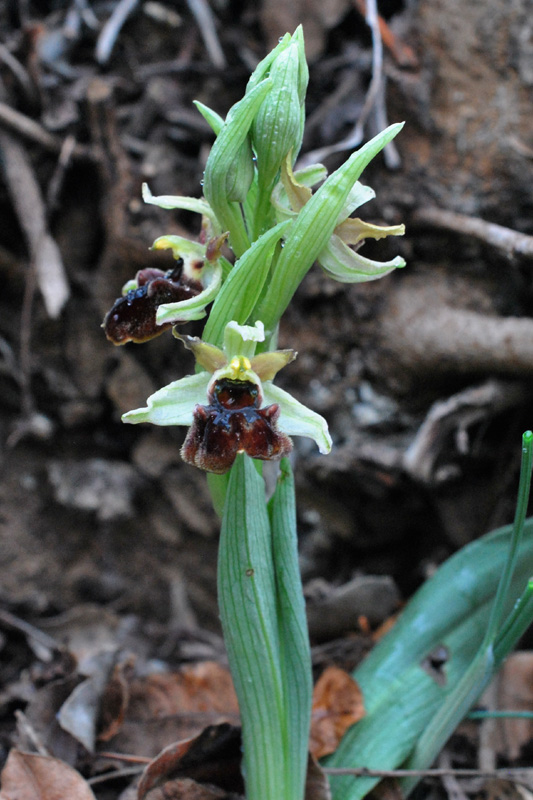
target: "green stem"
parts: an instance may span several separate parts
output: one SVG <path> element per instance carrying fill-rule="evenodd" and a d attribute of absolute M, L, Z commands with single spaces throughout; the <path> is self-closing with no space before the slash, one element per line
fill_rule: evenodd
<path fill-rule="evenodd" d="M 218 569 L 219 608 L 230 668 L 239 702 L 243 737 L 243 771 L 245 778 L 247 800 L 297 800 L 288 793 L 284 768 L 286 733 L 286 717 L 279 654 L 279 633 L 277 627 L 276 592 L 270 527 L 264 496 L 264 484 L 249 457 L 239 454 L 231 471 L 222 523 Z"/>

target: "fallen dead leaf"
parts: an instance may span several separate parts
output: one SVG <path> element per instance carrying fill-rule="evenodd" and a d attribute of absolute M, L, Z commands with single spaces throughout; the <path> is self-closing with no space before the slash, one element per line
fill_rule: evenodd
<path fill-rule="evenodd" d="M 505 663 L 498 677 L 497 700 L 497 707 L 504 710 L 521 711 L 533 711 L 533 651 L 523 651 L 511 654 Z M 497 720 L 497 729 L 499 734 L 497 746 L 498 752 L 513 761 L 519 757 L 522 747 L 533 739 L 533 720 L 513 718 Z"/>
<path fill-rule="evenodd" d="M 169 782 L 184 778 L 191 778 L 198 783 L 204 782 L 218 786 L 225 790 L 242 793 L 243 789 L 240 771 L 241 751 L 241 737 L 239 728 L 226 724 L 206 727 L 200 735 L 191 739 L 171 744 L 149 763 L 144 771 L 138 787 L 138 800 L 141 800 L 153 789 Z"/>
<path fill-rule="evenodd" d="M 216 662 L 206 661 L 170 674 L 154 674 L 133 682 L 130 691 L 130 709 L 136 718 L 145 718 L 162 717 L 193 712 L 213 712 L 234 715 L 238 714 L 238 704 L 230 673 Z"/>
<path fill-rule="evenodd" d="M 331 793 L 328 780 L 326 775 L 311 754 L 309 754 L 305 790 L 305 800 L 331 800 Z"/>
<path fill-rule="evenodd" d="M 15 750 L 11 750 L 1 775 L 1 781 L 0 800 L 67 800 L 95 800 L 95 796 L 89 786 L 79 773 L 60 760 L 47 756 L 25 753 Z"/>
<path fill-rule="evenodd" d="M 328 667 L 321 676 L 314 687 L 310 745 L 310 751 L 314 757 L 318 759 L 335 751 L 341 738 L 347 729 L 362 718 L 365 714 L 362 694 L 360 688 L 347 672 L 336 667 Z"/>

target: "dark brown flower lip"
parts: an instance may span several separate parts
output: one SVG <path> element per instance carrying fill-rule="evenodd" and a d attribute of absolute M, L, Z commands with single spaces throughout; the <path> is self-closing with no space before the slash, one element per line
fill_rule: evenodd
<path fill-rule="evenodd" d="M 172 269 L 166 272 L 153 268 L 141 269 L 136 276 L 136 287 L 128 291 L 126 295 L 117 299 L 104 319 L 103 326 L 106 336 L 113 344 L 120 345 L 130 342 L 141 343 L 154 338 L 170 327 L 170 323 L 156 325 L 156 312 L 158 307 L 165 303 L 179 302 L 197 296 L 202 290 L 202 285 L 197 281 L 186 278 L 183 274 L 183 262 L 181 258 Z"/>
<path fill-rule="evenodd" d="M 292 448 L 292 442 L 287 435 L 277 430 L 277 421 L 281 411 L 277 403 L 260 409 L 258 388 L 252 383 L 222 379 L 215 383 L 212 392 L 213 401 L 207 406 L 196 405 L 193 421 L 181 451 L 183 460 L 205 471 L 222 474 L 230 469 L 238 452 L 246 452 L 249 456 L 262 460 L 274 460 L 288 454 Z"/>

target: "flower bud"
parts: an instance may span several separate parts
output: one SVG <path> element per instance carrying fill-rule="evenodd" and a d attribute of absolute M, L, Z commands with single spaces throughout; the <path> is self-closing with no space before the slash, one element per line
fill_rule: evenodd
<path fill-rule="evenodd" d="M 257 157 L 257 166 L 260 185 L 271 188 L 279 172 L 282 163 L 290 150 L 295 158 L 300 148 L 303 130 L 303 117 L 304 111 L 303 100 L 307 83 L 307 68 L 302 58 L 302 49 L 298 40 L 293 39 L 287 47 L 281 51 L 271 65 L 269 76 L 272 82 L 272 89 L 263 101 L 255 117 L 252 127 L 252 145 Z"/>

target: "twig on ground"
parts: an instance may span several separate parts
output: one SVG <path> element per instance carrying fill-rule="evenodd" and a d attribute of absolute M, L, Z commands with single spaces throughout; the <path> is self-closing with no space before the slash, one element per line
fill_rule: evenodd
<path fill-rule="evenodd" d="M 435 484 L 439 482 L 439 476 L 435 470 L 435 466 L 452 432 L 454 434 L 458 454 L 467 450 L 468 429 L 474 425 L 507 409 L 515 407 L 528 399 L 528 390 L 520 383 L 506 383 L 494 380 L 490 380 L 480 386 L 470 387 L 442 401 L 438 401 L 433 405 L 419 429 L 413 441 L 405 452 L 403 459 L 403 467 L 414 479 L 425 484 Z M 446 471 L 442 470 L 443 477 Z"/>
<path fill-rule="evenodd" d="M 463 235 L 472 236 L 496 248 L 508 256 L 521 256 L 529 258 L 533 258 L 533 236 L 524 234 L 494 223 L 487 222 L 481 219 L 436 208 L 421 208 L 415 212 L 412 218 L 413 222 L 445 229 Z"/>
<path fill-rule="evenodd" d="M 381 106 L 379 117 L 380 124 L 386 124 L 386 116 L 383 77 L 383 48 L 380 29 L 379 18 L 377 11 L 376 0 L 366 0 L 366 21 L 371 30 L 372 38 L 372 75 L 363 106 L 356 123 L 349 135 L 339 142 L 315 150 L 308 153 L 300 160 L 299 165 L 302 166 L 321 161 L 333 153 L 354 149 L 362 142 L 364 135 L 364 129 L 370 115 L 376 110 L 377 106 Z M 384 149 L 387 166 L 394 168 L 398 166 L 400 161 L 398 151 L 393 144 L 389 143 Z"/>
<path fill-rule="evenodd" d="M 99 784 L 108 782 L 112 780 L 120 779 L 125 777 L 129 777 L 141 774 L 144 770 L 144 765 L 140 765 L 138 766 L 126 767 L 92 777 L 87 780 L 87 783 L 92 786 Z"/>
<path fill-rule="evenodd" d="M 383 43 L 395 59 L 399 66 L 404 67 L 416 68 L 418 65 L 418 60 L 412 48 L 407 45 L 398 38 L 393 32 L 385 20 L 378 14 L 379 30 Z M 366 17 L 367 11 L 367 5 L 366 0 L 352 0 L 355 6 L 362 16 Z"/>
<path fill-rule="evenodd" d="M 52 318 L 58 317 L 69 296 L 70 292 L 59 249 L 55 241 L 47 230 L 45 208 L 40 189 L 24 149 L 12 135 L 0 130 L 0 145 L 3 155 L 3 166 L 6 180 L 19 221 L 27 242 L 31 260 L 48 315 Z"/>
<path fill-rule="evenodd" d="M 41 125 L 29 117 L 14 109 L 5 102 L 0 101 L 0 126 L 11 130 L 53 152 L 60 153 L 64 144 L 61 139 L 51 134 Z M 80 159 L 93 159 L 94 155 L 90 148 L 82 145 L 76 144 L 72 153 L 73 158 Z"/>
<path fill-rule="evenodd" d="M 529 785 L 533 779 L 533 768 L 501 768 L 491 771 L 475 769 L 432 768 L 424 770 L 399 769 L 393 770 L 374 770 L 363 767 L 359 768 L 333 768 L 323 767 L 324 773 L 328 775 L 346 775 L 357 777 L 397 778 L 410 777 L 418 777 L 441 778 L 445 776 L 452 775 L 458 778 L 496 778 L 518 782 L 523 782 Z"/>
<path fill-rule="evenodd" d="M 533 320 L 523 317 L 499 316 L 495 313 L 486 313 L 465 308 L 452 307 L 453 303 L 461 303 L 464 285 L 457 281 L 452 293 L 436 276 L 421 279 L 416 276 L 406 276 L 392 292 L 371 331 L 380 338 L 380 352 L 386 356 L 389 372 L 405 383 L 415 383 L 421 380 L 435 382 L 444 376 L 455 375 L 490 374 L 509 377 L 533 375 Z"/>
<path fill-rule="evenodd" d="M 452 772 L 451 774 L 443 775 L 441 780 L 448 797 L 448 800 L 469 800 L 465 792 L 459 783 L 458 776 Z M 440 768 L 445 769 L 451 769 L 451 761 L 449 753 L 447 751 L 443 751 L 440 756 L 439 761 Z"/>
<path fill-rule="evenodd" d="M 100 64 L 106 64 L 110 58 L 118 36 L 123 26 L 127 19 L 133 12 L 139 4 L 139 0 L 119 0 L 97 39 L 95 54 L 96 61 Z"/>
<path fill-rule="evenodd" d="M 210 59 L 216 68 L 222 69 L 228 65 L 217 35 L 213 14 L 206 0 L 187 0 L 187 4 L 196 21 Z"/>
<path fill-rule="evenodd" d="M 47 215 L 49 219 L 59 202 L 59 197 L 64 181 L 66 172 L 73 156 L 76 145 L 76 141 L 74 136 L 67 136 L 62 145 L 56 167 L 48 186 L 46 197 Z"/>
<path fill-rule="evenodd" d="M 31 102 L 35 102 L 37 93 L 35 85 L 31 79 L 26 69 L 14 55 L 10 51 L 5 45 L 0 43 L 0 61 L 5 64 L 14 76 L 25 95 L 27 100 Z"/>
<path fill-rule="evenodd" d="M 29 639 L 31 639 L 44 648 L 49 651 L 56 652 L 61 649 L 55 639 L 30 623 L 13 614 L 6 609 L 0 608 L 0 624 L 23 633 Z"/>

